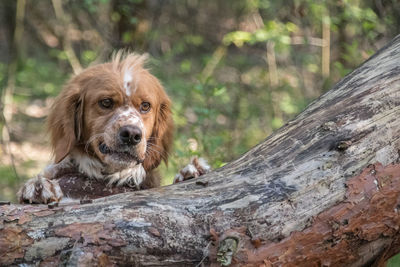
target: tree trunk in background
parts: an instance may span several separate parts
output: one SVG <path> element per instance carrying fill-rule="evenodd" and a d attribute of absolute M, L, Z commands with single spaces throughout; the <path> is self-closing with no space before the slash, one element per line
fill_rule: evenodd
<path fill-rule="evenodd" d="M 355 266 L 382 262 L 400 250 L 400 157 L 400 35 L 393 41 L 365 63 L 338 83 L 334 88 L 314 102 L 296 118 L 260 144 L 236 160 L 202 178 L 171 186 L 144 191 L 125 193 L 95 200 L 90 204 L 69 203 L 50 209 L 45 205 L 6 205 L 1 207 L 0 260 L 1 265 L 25 263 L 87 265 L 156 265 L 169 266 L 216 265 L 218 260 L 224 264 L 258 266 L 312 266 L 316 265 Z"/>
<path fill-rule="evenodd" d="M 26 4 L 26 0 L 17 0 L 16 3 L 15 27 L 13 35 L 12 47 L 10 51 L 11 53 L 11 58 L 8 64 L 7 77 L 7 85 L 5 89 L 2 93 L 2 103 L 3 107 L 2 111 L 6 123 L 10 122 L 12 118 L 12 99 L 15 89 L 17 66 L 20 52 L 20 48 L 22 40 L 24 29 L 25 8 Z M 8 134 L 10 133 L 6 133 L 7 137 L 4 139 L 9 139 Z"/>

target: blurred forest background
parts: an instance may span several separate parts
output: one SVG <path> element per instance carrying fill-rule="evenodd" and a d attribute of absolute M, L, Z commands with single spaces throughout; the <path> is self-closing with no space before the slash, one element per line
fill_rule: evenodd
<path fill-rule="evenodd" d="M 146 0 L 40 0 L 6 0 L 0 2 L 0 75 L 1 101 L 0 200 L 15 200 L 16 189 L 26 179 L 38 173 L 52 159 L 44 124 L 49 107 L 67 79 L 87 66 L 107 61 L 114 50 L 123 48 L 150 55 L 149 68 L 162 82 L 174 103 L 173 108 L 176 127 L 176 138 L 168 169 L 161 166 L 167 185 L 179 168 L 186 163 L 191 155 L 205 156 L 215 168 L 237 157 L 261 141 L 306 107 L 312 101 L 373 54 L 400 31 L 400 2 L 396 0 L 340 0 L 336 1 L 286 0 Z"/>

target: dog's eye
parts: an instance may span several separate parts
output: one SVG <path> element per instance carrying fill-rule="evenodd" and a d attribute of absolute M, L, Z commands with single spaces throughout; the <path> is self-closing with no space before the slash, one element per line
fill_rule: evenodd
<path fill-rule="evenodd" d="M 149 112 L 151 106 L 149 102 L 142 102 L 140 107 L 140 111 L 141 113 L 145 113 Z"/>
<path fill-rule="evenodd" d="M 110 109 L 112 108 L 114 103 L 113 104 L 113 99 L 109 98 L 105 98 L 107 99 L 103 99 L 99 101 L 100 108 L 101 107 L 106 109 Z"/>

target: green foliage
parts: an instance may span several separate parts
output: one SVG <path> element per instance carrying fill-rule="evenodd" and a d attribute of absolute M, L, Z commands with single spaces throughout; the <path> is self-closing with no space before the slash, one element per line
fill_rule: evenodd
<path fill-rule="evenodd" d="M 290 34 L 294 33 L 298 31 L 298 27 L 294 24 L 290 22 L 284 23 L 277 21 L 272 20 L 264 22 L 264 27 L 255 31 L 254 33 L 243 31 L 237 31 L 231 32 L 225 35 L 222 42 L 226 45 L 230 45 L 232 43 L 241 48 L 246 43 L 251 45 L 262 42 L 272 41 L 278 44 L 281 49 L 286 46 L 290 45 L 291 41 Z"/>
<path fill-rule="evenodd" d="M 387 263 L 387 267 L 396 267 L 400 266 L 400 254 L 397 254 L 397 255 L 393 257 L 390 259 L 389 260 Z"/>
<path fill-rule="evenodd" d="M 21 186 L 22 181 L 26 180 L 27 178 L 26 176 L 22 175 L 21 177 L 17 177 L 13 168 L 13 166 L 9 165 L 1 165 L 0 168 L 0 176 L 1 174 L 0 181 L 0 193 L 1 199 L 13 201 L 16 201 L 16 193 L 15 188 Z"/>
<path fill-rule="evenodd" d="M 59 71 L 58 63 L 53 61 L 43 61 L 37 58 L 31 57 L 26 59 L 19 64 L 16 79 L 16 85 L 15 100 L 28 100 L 57 95 L 67 77 L 65 73 Z M 63 53 L 58 53 L 58 59 L 65 60 L 61 55 Z"/>

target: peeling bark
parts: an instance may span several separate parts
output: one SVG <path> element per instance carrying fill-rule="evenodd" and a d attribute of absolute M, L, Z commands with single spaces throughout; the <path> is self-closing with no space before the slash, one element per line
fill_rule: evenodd
<path fill-rule="evenodd" d="M 190 266 L 200 264 L 218 266 L 220 262 L 233 265 L 262 266 L 359 266 L 379 264 L 400 251 L 400 151 L 400 64 L 400 35 L 388 45 L 337 84 L 334 88 L 315 101 L 302 113 L 263 142 L 233 162 L 198 179 L 167 187 L 120 194 L 98 199 L 89 204 L 69 203 L 50 208 L 45 205 L 5 205 L 0 207 L 0 264 L 5 265 L 24 263 L 51 266 L 59 264 L 79 265 Z"/>

